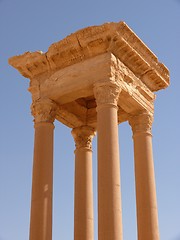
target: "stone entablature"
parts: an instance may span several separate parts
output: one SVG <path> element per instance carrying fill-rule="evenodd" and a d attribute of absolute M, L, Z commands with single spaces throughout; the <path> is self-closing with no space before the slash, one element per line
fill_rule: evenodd
<path fill-rule="evenodd" d="M 29 90 L 32 95 L 33 103 L 42 98 L 48 98 L 57 103 L 57 112 L 56 119 L 68 126 L 73 128 L 88 124 L 93 127 L 96 127 L 96 104 L 93 89 L 96 84 L 102 82 L 114 82 L 120 86 L 121 90 L 118 100 L 118 122 L 127 121 L 129 114 L 134 114 L 138 112 L 146 111 L 153 114 L 154 110 L 154 103 L 155 96 L 153 92 L 165 88 L 169 85 L 169 73 L 167 69 L 163 64 L 159 63 L 157 58 L 149 49 L 123 21 L 118 23 L 107 23 L 101 26 L 95 26 L 86 28 L 78 31 L 72 34 L 60 41 L 51 45 L 46 53 L 38 52 L 31 53 L 27 52 L 22 55 L 13 57 L 9 59 L 9 63 L 20 71 L 22 75 L 30 79 L 30 85 Z"/>
<path fill-rule="evenodd" d="M 62 69 L 88 59 L 102 54 L 108 52 L 112 53 L 126 65 L 130 69 L 134 72 L 136 76 L 140 77 L 143 82 L 145 82 L 152 91 L 156 91 L 163 88 L 167 87 L 169 80 L 169 74 L 167 69 L 163 64 L 159 63 L 157 58 L 149 49 L 124 22 L 117 23 L 107 23 L 100 26 L 95 26 L 82 29 L 72 34 L 60 41 L 51 45 L 46 53 L 38 52 L 26 52 L 25 54 L 12 58 L 9 63 L 18 69 L 23 76 L 31 79 L 41 74 L 48 72 L 50 75 L 60 69 Z"/>

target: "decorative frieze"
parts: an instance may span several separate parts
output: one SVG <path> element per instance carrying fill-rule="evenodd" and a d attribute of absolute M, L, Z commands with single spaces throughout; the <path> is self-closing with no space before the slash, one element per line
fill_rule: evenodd
<path fill-rule="evenodd" d="M 40 99 L 36 101 L 33 102 L 31 106 L 31 112 L 34 117 L 34 121 L 35 123 L 44 122 L 48 122 L 53 123 L 55 119 L 57 106 L 56 103 L 49 99 L 45 99 L 47 98 L 43 99 Z"/>
<path fill-rule="evenodd" d="M 158 61 L 158 59 L 140 39 L 136 35 L 128 26 L 125 22 L 113 23 L 108 23 L 98 26 L 94 26 L 82 29 L 68 36 L 62 40 L 51 45 L 46 53 L 38 52 L 26 52 L 21 55 L 15 56 L 9 59 L 9 64 L 16 68 L 24 76 L 31 79 L 45 73 L 53 73 L 59 69 L 63 69 L 69 66 L 82 62 L 87 59 L 109 52 L 114 54 L 119 59 L 130 69 L 133 71 L 136 76 L 141 77 L 142 82 L 146 84 L 151 91 L 156 91 L 168 87 L 169 83 L 169 71 L 163 64 Z"/>
<path fill-rule="evenodd" d="M 76 149 L 85 148 L 91 150 L 92 150 L 92 140 L 95 135 L 95 129 L 89 126 L 82 126 L 80 127 L 74 128 L 71 133 L 74 138 Z"/>

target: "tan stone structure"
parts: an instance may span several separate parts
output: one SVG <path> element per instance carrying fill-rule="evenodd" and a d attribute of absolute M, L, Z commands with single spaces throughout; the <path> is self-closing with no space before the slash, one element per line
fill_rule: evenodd
<path fill-rule="evenodd" d="M 14 67 L 25 77 L 30 79 L 30 85 L 29 90 L 32 95 L 32 113 L 34 117 L 35 134 L 31 213 L 30 240 L 52 240 L 52 206 L 53 172 L 53 135 L 54 127 L 53 123 L 55 119 L 72 129 L 72 133 L 75 143 L 75 184 L 74 235 L 74 240 L 93 240 L 93 202 L 92 173 L 92 140 L 97 130 L 98 143 L 98 240 L 123 240 L 120 171 L 118 133 L 118 124 L 128 120 L 132 128 L 134 145 L 137 217 L 138 233 L 138 240 L 159 240 L 158 217 L 152 147 L 152 135 L 151 130 L 153 119 L 154 109 L 155 91 L 169 87 L 169 74 L 168 70 L 124 22 L 117 23 L 107 23 L 103 25 L 90 27 L 80 30 L 60 41 L 51 45 L 46 53 L 38 52 L 27 52 L 22 55 L 13 57 L 8 62 Z"/>

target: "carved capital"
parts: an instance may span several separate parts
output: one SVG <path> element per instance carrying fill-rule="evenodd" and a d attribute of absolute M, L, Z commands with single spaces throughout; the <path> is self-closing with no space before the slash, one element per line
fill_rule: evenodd
<path fill-rule="evenodd" d="M 92 150 L 92 140 L 95 135 L 95 129 L 89 126 L 81 126 L 83 127 L 78 127 L 73 129 L 71 133 L 74 138 L 76 149 L 84 148 L 90 150 Z"/>
<path fill-rule="evenodd" d="M 94 93 L 97 105 L 98 106 L 102 105 L 111 104 L 117 106 L 117 102 L 119 97 L 119 94 L 121 90 L 120 86 L 117 83 L 113 82 L 106 82 L 102 83 L 96 83 L 94 87 Z"/>
<path fill-rule="evenodd" d="M 44 122 L 48 122 L 53 123 L 55 119 L 57 106 L 56 103 L 49 99 L 40 99 L 38 100 L 33 102 L 31 106 L 31 112 L 34 117 L 34 121 L 35 123 Z"/>
<path fill-rule="evenodd" d="M 141 113 L 138 115 L 130 116 L 129 121 L 129 125 L 130 123 L 133 133 L 133 135 L 142 133 L 146 133 L 151 134 L 153 119 L 153 115 L 146 113 Z"/>

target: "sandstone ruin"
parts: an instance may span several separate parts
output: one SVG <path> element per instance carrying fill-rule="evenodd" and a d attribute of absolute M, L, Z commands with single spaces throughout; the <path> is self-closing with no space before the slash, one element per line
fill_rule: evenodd
<path fill-rule="evenodd" d="M 30 79 L 29 91 L 32 95 L 32 103 L 31 110 L 34 117 L 35 135 L 31 211 L 30 240 L 52 240 L 52 211 L 53 167 L 53 135 L 55 119 L 72 129 L 72 135 L 74 139 L 76 148 L 75 153 L 75 184 L 74 235 L 74 240 L 93 240 L 93 200 L 92 177 L 92 139 L 97 131 L 98 139 L 98 240 L 122 240 L 122 222 L 121 193 L 118 133 L 118 124 L 128 121 L 133 131 L 136 190 L 137 221 L 138 229 L 138 240 L 159 240 L 158 218 L 153 160 L 151 127 L 153 121 L 155 92 L 169 86 L 169 74 L 168 70 L 149 49 L 123 21 L 118 23 L 107 23 L 100 26 L 93 26 L 78 31 L 68 36 L 64 39 L 51 45 L 46 53 L 38 52 L 27 52 L 22 55 L 16 56 L 9 59 L 9 64 L 15 68 L 25 77 Z"/>

